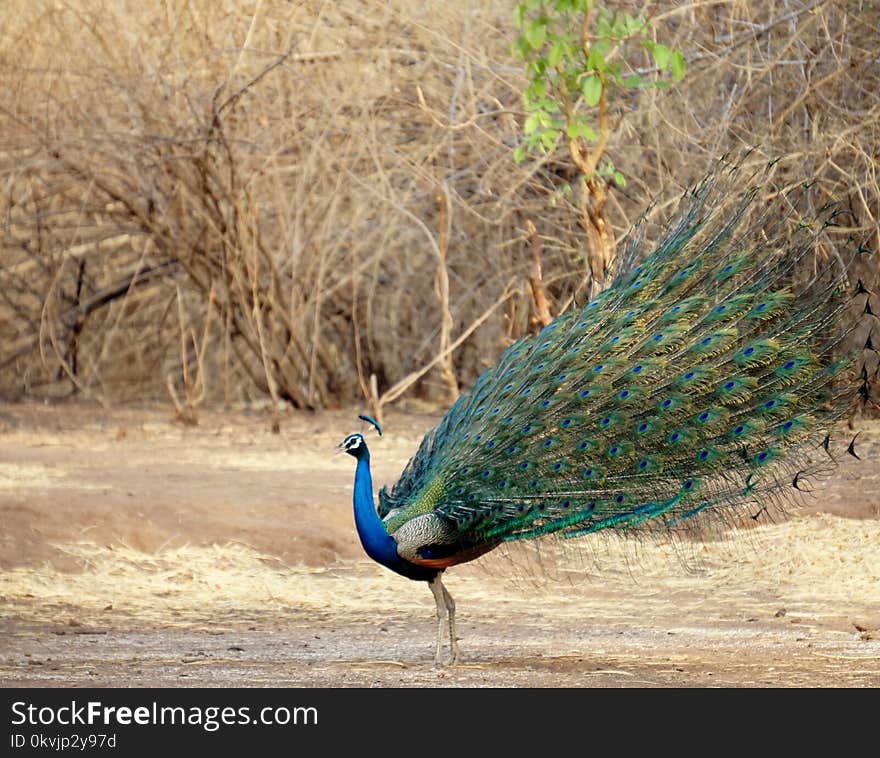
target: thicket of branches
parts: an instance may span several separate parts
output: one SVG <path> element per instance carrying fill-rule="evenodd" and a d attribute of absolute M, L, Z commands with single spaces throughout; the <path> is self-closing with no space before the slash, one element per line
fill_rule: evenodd
<path fill-rule="evenodd" d="M 201 402 L 235 402 L 267 397 L 308 409 L 344 404 L 370 397 L 379 405 L 404 395 L 446 401 L 491 364 L 509 340 L 533 328 L 538 288 L 552 314 L 585 300 L 585 237 L 576 208 L 561 188 L 573 177 L 566 151 L 516 165 L 511 154 L 521 140 L 523 71 L 509 47 L 515 36 L 511 2 L 466 0 L 424 4 L 412 0 L 313 2 L 166 0 L 155 2 L 6 0 L 0 14 L 0 333 L 0 395 L 8 398 L 85 396 L 110 401 L 171 397 L 183 415 L 192 418 Z M 811 179 L 807 214 L 834 198 L 846 212 L 816 252 L 816 267 L 828 256 L 851 254 L 850 235 L 877 249 L 880 212 L 880 12 L 874 3 L 792 0 L 618 4 L 652 18 L 656 35 L 684 53 L 688 75 L 675 89 L 634 91 L 610 107 L 612 131 L 607 150 L 628 184 L 609 190 L 608 210 L 618 238 L 653 200 L 652 218 L 662 218 L 682 191 L 726 151 L 755 144 L 754 162 L 781 155 L 777 178 L 784 183 Z M 877 256 L 862 255 L 852 273 L 874 292 L 880 287 Z M 868 316 L 855 337 L 880 341 Z"/>

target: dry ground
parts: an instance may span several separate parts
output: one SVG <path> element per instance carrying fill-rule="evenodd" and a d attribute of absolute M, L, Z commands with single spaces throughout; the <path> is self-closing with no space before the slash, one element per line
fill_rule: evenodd
<path fill-rule="evenodd" d="M 0 685 L 22 686 L 880 686 L 880 424 L 863 423 L 857 449 L 864 460 L 849 459 L 790 520 L 687 544 L 637 544 L 599 537 L 560 557 L 550 547 L 496 555 L 449 572 L 447 583 L 458 602 L 463 664 L 440 671 L 432 669 L 433 601 L 426 587 L 404 580 L 364 560 L 350 520 L 352 459 L 331 454 L 335 443 L 356 427 L 352 413 L 292 414 L 282 417 L 279 434 L 272 433 L 268 415 L 255 412 L 204 414 L 194 429 L 172 424 L 166 409 L 113 410 L 68 406 L 0 406 Z M 376 483 L 392 481 L 436 416 L 395 414 L 386 420 L 387 435 L 372 445 Z"/>

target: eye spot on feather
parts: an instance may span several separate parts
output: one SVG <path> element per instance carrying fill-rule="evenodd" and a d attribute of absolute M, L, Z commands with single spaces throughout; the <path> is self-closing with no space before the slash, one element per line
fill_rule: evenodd
<path fill-rule="evenodd" d="M 621 399 L 625 399 L 630 395 L 630 391 L 627 389 L 625 389 L 618 394 Z"/>
<path fill-rule="evenodd" d="M 504 478 L 497 483 L 497 487 L 500 489 L 505 489 L 507 485 L 507 482 Z"/>
<path fill-rule="evenodd" d="M 754 309 L 754 310 L 758 312 L 763 311 L 766 307 L 766 303 L 761 303 L 757 305 L 756 305 Z"/>
<path fill-rule="evenodd" d="M 738 436 L 742 434 L 744 430 L 744 426 L 740 425 L 736 426 L 733 431 L 734 435 Z"/>
<path fill-rule="evenodd" d="M 722 269 L 722 273 L 728 273 L 733 270 L 734 266 L 729 264 Z"/>
<path fill-rule="evenodd" d="M 563 373 L 564 374 L 559 374 L 556 378 L 556 382 L 561 382 L 565 380 L 567 375 Z"/>
<path fill-rule="evenodd" d="M 671 399 L 666 399 L 661 402 L 661 407 L 666 408 L 668 408 L 672 403 Z"/>
<path fill-rule="evenodd" d="M 594 472 L 592 468 L 588 468 L 583 471 L 583 477 L 588 479 L 592 477 Z"/>
<path fill-rule="evenodd" d="M 516 453 L 517 449 L 516 447 L 510 447 L 505 451 L 507 455 L 512 455 Z"/>
<path fill-rule="evenodd" d="M 579 395 L 581 398 L 585 398 L 589 396 L 591 394 L 591 390 L 587 389 L 582 391 L 581 391 Z"/>
<path fill-rule="evenodd" d="M 643 367 L 641 364 L 637 365 L 632 369 L 632 373 L 636 374 L 640 373 L 643 369 Z"/>
<path fill-rule="evenodd" d="M 764 408 L 769 409 L 773 408 L 776 404 L 776 400 L 771 399 L 771 400 L 766 401 L 764 404 Z"/>
<path fill-rule="evenodd" d="M 593 373 L 598 373 L 602 371 L 604 367 L 604 364 L 597 364 L 593 369 Z"/>
<path fill-rule="evenodd" d="M 619 494 L 614 498 L 615 502 L 619 504 L 623 503 L 623 502 L 625 498 L 623 494 Z"/>
<path fill-rule="evenodd" d="M 553 465 L 553 469 L 556 471 L 557 471 L 561 470 L 562 466 L 563 465 L 559 462 L 558 462 Z"/>
<path fill-rule="evenodd" d="M 529 465 L 528 462 L 523 461 L 519 466 L 520 469 L 524 470 L 528 469 Z"/>
<path fill-rule="evenodd" d="M 568 418 L 565 419 L 564 418 L 560 424 L 561 427 L 565 428 L 569 427 L 572 423 L 572 420 Z"/>
<path fill-rule="evenodd" d="M 709 419 L 710 415 L 709 413 L 704 411 L 700 415 L 699 413 L 698 419 L 702 422 L 704 422 Z"/>
<path fill-rule="evenodd" d="M 500 409 L 499 408 L 495 408 L 491 411 L 491 415 L 496 415 L 499 413 Z"/>
<path fill-rule="evenodd" d="M 671 309 L 671 313 L 675 314 L 681 311 L 681 306 L 677 305 Z"/>
<path fill-rule="evenodd" d="M 524 392 L 520 393 L 524 396 L 526 396 L 530 394 L 532 390 L 530 389 L 532 388 L 527 388 L 522 391 Z"/>
<path fill-rule="evenodd" d="M 697 456 L 699 460 L 705 460 L 707 459 L 709 455 L 709 451 L 707 450 L 703 450 L 698 453 L 698 456 Z"/>
<path fill-rule="evenodd" d="M 508 391 L 508 390 L 512 389 L 513 385 L 509 383 L 510 384 L 505 385 L 503 388 L 504 391 Z"/>
<path fill-rule="evenodd" d="M 580 450 L 586 450 L 589 446 L 589 442 L 585 441 L 582 441 L 578 446 Z"/>
<path fill-rule="evenodd" d="M 754 347 L 749 347 L 742 351 L 745 356 L 749 356 L 752 355 L 755 351 Z"/>
<path fill-rule="evenodd" d="M 714 309 L 716 313 L 722 313 L 727 309 L 727 305 L 719 305 Z"/>
<path fill-rule="evenodd" d="M 642 423 L 637 428 L 640 433 L 647 431 L 649 427 L 647 423 Z"/>
<path fill-rule="evenodd" d="M 685 380 L 689 380 L 693 378 L 696 372 L 690 371 L 684 375 Z"/>
<path fill-rule="evenodd" d="M 792 421 L 788 421 L 783 424 L 783 429 L 786 431 L 790 430 L 794 424 L 794 422 Z"/>
<path fill-rule="evenodd" d="M 503 421 L 504 424 L 509 424 L 513 421 L 513 417 L 511 416 L 507 416 Z"/>
<path fill-rule="evenodd" d="M 561 503 L 562 508 L 569 508 L 571 504 L 570 500 L 563 500 Z"/>
<path fill-rule="evenodd" d="M 789 370 L 794 367 L 796 361 L 790 360 L 784 364 L 783 369 L 788 370 Z"/>
<path fill-rule="evenodd" d="M 642 470 L 646 469 L 649 464 L 648 460 L 643 460 L 639 462 L 638 467 L 641 471 Z"/>
<path fill-rule="evenodd" d="M 654 335 L 652 339 L 653 342 L 658 342 L 662 340 L 664 336 L 662 333 L 657 333 L 659 334 Z"/>
<path fill-rule="evenodd" d="M 618 336 L 614 336 L 609 340 L 611 344 L 615 344 L 619 341 L 620 337 Z"/>
<path fill-rule="evenodd" d="M 467 498 L 469 501 L 473 501 L 477 499 L 477 497 L 476 493 L 470 493 Z"/>
<path fill-rule="evenodd" d="M 525 435 L 530 433 L 532 429 L 531 425 L 527 425 L 522 429 L 521 433 Z"/>
<path fill-rule="evenodd" d="M 706 337 L 699 343 L 703 346 L 705 346 L 709 344 L 712 340 L 712 336 L 708 336 L 710 337 Z"/>
<path fill-rule="evenodd" d="M 493 449 L 495 445 L 495 441 L 494 440 L 490 440 L 486 445 L 487 449 Z"/>
<path fill-rule="evenodd" d="M 689 490 L 693 487 L 694 483 L 694 481 L 690 479 L 683 483 L 683 487 L 685 490 Z"/>
<path fill-rule="evenodd" d="M 600 423 L 602 427 L 606 427 L 611 424 L 611 419 L 608 417 L 604 417 L 600 422 Z"/>
<path fill-rule="evenodd" d="M 681 434 L 677 432 L 673 432 L 669 437 L 669 439 L 672 443 L 676 442 L 681 438 Z"/>
<path fill-rule="evenodd" d="M 768 452 L 760 452 L 756 457 L 756 459 L 760 462 L 764 462 L 768 457 Z"/>
<path fill-rule="evenodd" d="M 734 388 L 735 384 L 736 383 L 732 381 L 728 381 L 728 382 L 724 384 L 724 389 L 729 390 Z"/>
<path fill-rule="evenodd" d="M 478 434 L 474 437 L 474 441 L 477 442 L 481 441 L 482 439 L 482 434 Z"/>
<path fill-rule="evenodd" d="M 481 475 L 483 478 L 487 478 L 491 475 L 491 471 L 489 470 L 484 470 Z"/>
<path fill-rule="evenodd" d="M 542 443 L 544 448 L 549 448 L 553 445 L 553 440 L 551 439 L 547 439 Z"/>
<path fill-rule="evenodd" d="M 545 399 L 540 404 L 541 407 L 544 408 L 548 407 L 550 405 L 550 401 Z"/>

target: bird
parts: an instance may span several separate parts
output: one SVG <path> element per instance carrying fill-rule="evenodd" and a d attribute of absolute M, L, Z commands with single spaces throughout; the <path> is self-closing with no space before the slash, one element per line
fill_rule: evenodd
<path fill-rule="evenodd" d="M 827 475 L 834 467 L 830 430 L 854 408 L 853 353 L 844 349 L 849 265 L 809 268 L 816 240 L 834 222 L 835 210 L 807 222 L 794 215 L 791 191 L 766 191 L 773 161 L 756 170 L 726 156 L 681 196 L 677 208 L 647 251 L 644 217 L 633 226 L 622 245 L 612 285 L 584 305 L 560 314 L 537 334 L 519 337 L 429 431 L 392 488 L 382 487 L 376 507 L 365 433 L 348 434 L 338 447 L 356 459 L 353 499 L 355 525 L 364 550 L 374 561 L 411 580 L 427 582 L 436 603 L 437 631 L 434 662 L 437 667 L 459 661 L 454 601 L 441 579 L 451 566 L 473 560 L 507 542 L 540 538 L 583 539 L 603 531 L 668 533 L 745 508 L 779 507 L 806 490 L 809 477 Z M 442 641 L 448 626 L 449 655 L 444 661 Z M 359 416 L 381 433 L 373 417 Z"/>

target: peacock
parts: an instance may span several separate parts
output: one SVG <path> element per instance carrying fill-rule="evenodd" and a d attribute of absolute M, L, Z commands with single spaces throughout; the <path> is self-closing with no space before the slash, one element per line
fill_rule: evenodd
<path fill-rule="evenodd" d="M 444 629 L 448 625 L 450 664 L 459 658 L 454 601 L 440 579 L 447 568 L 479 557 L 504 543 L 546 536 L 575 539 L 606 530 L 670 532 L 740 507 L 778 505 L 797 495 L 811 476 L 827 473 L 833 462 L 830 429 L 853 408 L 857 384 L 844 376 L 856 361 L 844 349 L 843 311 L 847 306 L 847 267 L 828 267 L 799 280 L 817 238 L 834 219 L 833 212 L 810 223 L 794 221 L 792 199 L 786 192 L 761 192 L 773 164 L 748 176 L 739 162 L 721 159 L 707 176 L 687 191 L 648 254 L 644 254 L 645 222 L 636 223 L 623 244 L 613 284 L 584 307 L 561 314 L 538 333 L 515 340 L 427 434 L 392 489 L 380 489 L 378 510 L 374 504 L 369 452 L 363 433 L 349 434 L 338 446 L 357 460 L 353 498 L 356 529 L 366 553 L 376 562 L 412 580 L 428 582 L 438 610 L 435 664 L 441 666 Z"/>

